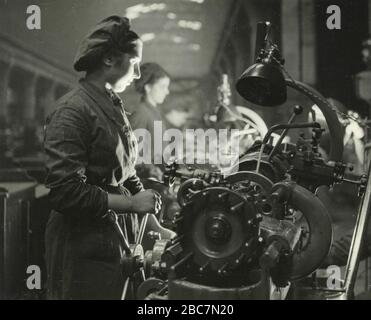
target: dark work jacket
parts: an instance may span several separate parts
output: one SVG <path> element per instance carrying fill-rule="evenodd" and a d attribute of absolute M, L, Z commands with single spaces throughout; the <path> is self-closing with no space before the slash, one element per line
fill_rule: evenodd
<path fill-rule="evenodd" d="M 119 299 L 124 281 L 120 264 L 120 257 L 119 239 L 112 225 L 103 217 L 108 211 L 108 193 L 128 195 L 142 191 L 143 187 L 135 171 L 137 148 L 136 139 L 128 121 L 121 100 L 114 93 L 103 92 L 85 80 L 80 80 L 78 87 L 67 94 L 58 101 L 55 111 L 49 116 L 46 123 L 44 145 L 46 156 L 47 175 L 45 184 L 50 190 L 49 199 L 53 209 L 46 228 L 46 261 L 48 274 L 47 293 L 50 299 Z M 121 220 L 124 229 L 132 243 L 135 235 L 135 215 L 125 214 Z"/>

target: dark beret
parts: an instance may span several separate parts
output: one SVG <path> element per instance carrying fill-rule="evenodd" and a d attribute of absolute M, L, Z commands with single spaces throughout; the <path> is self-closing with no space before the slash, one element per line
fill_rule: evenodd
<path fill-rule="evenodd" d="M 111 16 L 106 18 L 97 24 L 82 41 L 78 49 L 74 62 L 74 69 L 77 71 L 86 71 L 94 60 L 96 62 L 96 58 L 101 56 L 110 50 L 114 50 L 125 53 L 129 52 L 133 47 L 133 41 L 134 41 L 140 38 L 135 32 L 131 30 L 130 22 L 128 18 L 119 16 Z"/>
<path fill-rule="evenodd" d="M 149 63 L 142 64 L 140 68 L 141 70 L 141 77 L 135 81 L 135 87 L 137 91 L 138 92 L 142 94 L 145 92 L 144 88 L 146 84 L 153 84 L 159 79 L 166 77 L 170 77 L 169 75 L 159 64 L 151 62 L 147 62 Z"/>

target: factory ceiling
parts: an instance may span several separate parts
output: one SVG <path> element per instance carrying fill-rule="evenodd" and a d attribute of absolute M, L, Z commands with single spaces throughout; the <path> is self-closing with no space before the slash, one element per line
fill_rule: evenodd
<path fill-rule="evenodd" d="M 174 78 L 200 78 L 208 73 L 219 43 L 232 0 L 160 0 L 156 1 L 144 0 L 66 0 L 62 1 L 50 0 L 31 1 L 27 0 L 14 1 L 2 0 L 0 4 L 0 34 L 13 38 L 21 46 L 55 63 L 72 72 L 72 63 L 79 41 L 97 21 L 110 15 L 115 14 L 125 15 L 131 18 L 133 27 L 142 37 L 145 43 L 143 60 L 157 62 L 164 66 Z M 41 30 L 28 30 L 23 22 L 27 17 L 25 8 L 32 4 L 39 4 L 41 11 Z"/>

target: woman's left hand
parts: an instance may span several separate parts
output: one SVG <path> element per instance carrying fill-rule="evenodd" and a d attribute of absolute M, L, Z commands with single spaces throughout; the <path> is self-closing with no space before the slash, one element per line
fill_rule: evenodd
<path fill-rule="evenodd" d="M 360 140 L 364 137 L 365 133 L 364 130 L 355 119 L 360 119 L 358 113 L 352 111 L 348 111 L 348 115 L 352 117 L 352 118 L 349 119 L 350 121 L 349 125 L 346 128 L 346 134 L 350 136 L 353 134 L 353 138 L 359 140 Z"/>

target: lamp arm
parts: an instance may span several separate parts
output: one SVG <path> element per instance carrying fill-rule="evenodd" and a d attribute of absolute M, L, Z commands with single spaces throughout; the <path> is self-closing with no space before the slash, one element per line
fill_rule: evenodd
<path fill-rule="evenodd" d="M 320 93 L 310 86 L 299 81 L 294 81 L 290 79 L 285 79 L 286 85 L 294 89 L 303 94 L 312 100 L 318 107 L 322 112 L 326 120 L 327 124 L 329 128 L 330 138 L 330 147 L 329 160 L 339 162 L 342 160 L 343 150 L 343 129 L 339 121 L 336 113 L 330 104 Z"/>

